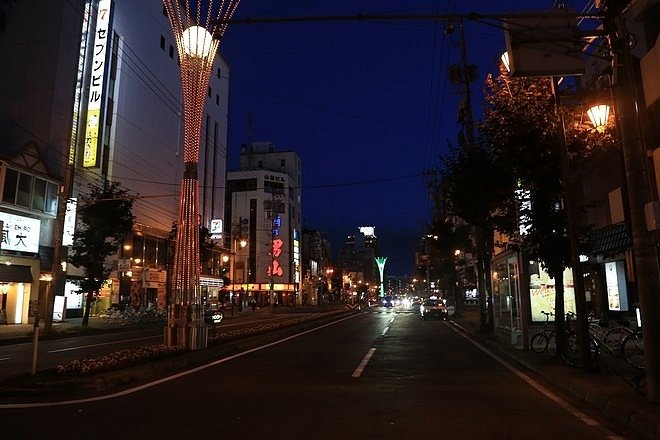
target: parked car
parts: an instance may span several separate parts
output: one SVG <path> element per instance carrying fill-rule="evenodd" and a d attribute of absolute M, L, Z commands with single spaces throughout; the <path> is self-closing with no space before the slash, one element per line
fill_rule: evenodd
<path fill-rule="evenodd" d="M 446 319 L 448 318 L 448 313 L 446 305 L 442 299 L 426 299 L 420 306 L 420 314 L 421 318 L 425 320 L 429 317 L 432 317 Z"/>

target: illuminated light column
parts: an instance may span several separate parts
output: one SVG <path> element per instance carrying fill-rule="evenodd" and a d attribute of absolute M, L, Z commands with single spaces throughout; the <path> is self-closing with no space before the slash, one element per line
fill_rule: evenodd
<path fill-rule="evenodd" d="M 171 294 L 168 316 L 168 323 L 165 329 L 165 344 L 169 346 L 184 346 L 192 350 L 205 348 L 207 344 L 207 328 L 204 322 L 201 300 L 200 277 L 199 231 L 198 162 L 201 127 L 210 75 L 220 42 L 228 26 L 227 20 L 231 19 L 238 6 L 240 0 L 221 0 L 216 4 L 215 0 L 202 1 L 174 0 L 163 0 L 176 42 L 179 58 L 183 97 L 184 133 L 184 168 L 179 201 L 175 257 L 172 271 Z"/>
<path fill-rule="evenodd" d="M 384 298 L 384 269 L 387 258 L 388 257 L 375 257 L 375 260 L 379 270 L 380 276 L 380 296 Z"/>

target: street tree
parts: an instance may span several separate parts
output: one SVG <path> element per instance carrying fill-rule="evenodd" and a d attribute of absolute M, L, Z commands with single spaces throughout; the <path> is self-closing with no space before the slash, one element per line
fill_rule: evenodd
<path fill-rule="evenodd" d="M 132 212 L 133 198 L 129 196 L 126 190 L 121 189 L 118 182 L 105 181 L 100 185 L 90 184 L 88 203 L 79 210 L 78 224 L 74 236 L 74 241 L 67 260 L 74 266 L 83 268 L 84 278 L 76 282 L 85 298 L 85 306 L 82 326 L 88 325 L 91 305 L 96 301 L 103 285 L 108 280 L 112 270 L 112 263 L 106 260 L 117 253 L 123 236 L 131 231 L 134 218 Z"/>
<path fill-rule="evenodd" d="M 485 89 L 486 106 L 484 119 L 479 125 L 484 140 L 497 158 L 499 162 L 516 181 L 516 186 L 512 201 L 518 199 L 519 209 L 517 215 L 524 236 L 519 240 L 526 259 L 537 259 L 555 281 L 555 320 L 559 343 L 563 342 L 562 334 L 564 326 L 564 269 L 571 266 L 571 253 L 570 242 L 566 234 L 567 220 L 564 204 L 565 189 L 574 187 L 570 182 L 563 182 L 560 155 L 560 149 L 565 141 L 573 171 L 577 169 L 592 154 L 602 148 L 612 148 L 614 144 L 611 132 L 600 132 L 588 127 L 580 107 L 573 103 L 558 110 L 552 88 L 551 80 L 547 78 L 511 78 L 502 66 L 499 76 L 489 75 L 486 80 Z"/>
<path fill-rule="evenodd" d="M 446 196 L 447 215 L 460 219 L 470 227 L 469 233 L 476 258 L 477 287 L 480 305 L 480 321 L 482 332 L 493 332 L 493 311 L 490 284 L 490 262 L 494 245 L 494 230 L 510 230 L 513 226 L 508 222 L 511 216 L 506 214 L 511 210 L 509 195 L 511 192 L 512 180 L 506 168 L 502 167 L 492 149 L 482 142 L 478 142 L 468 148 L 464 145 L 450 146 L 448 154 L 441 158 L 442 164 L 438 179 L 434 183 L 434 192 L 443 192 Z M 458 225 L 467 226 L 459 222 L 455 222 L 454 230 Z"/>

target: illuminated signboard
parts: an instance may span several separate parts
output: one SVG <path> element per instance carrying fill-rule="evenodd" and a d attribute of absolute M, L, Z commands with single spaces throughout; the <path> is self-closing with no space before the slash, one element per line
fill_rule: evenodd
<path fill-rule="evenodd" d="M 298 235 L 297 230 L 294 230 L 293 251 L 294 275 L 294 282 L 299 284 L 300 280 L 300 257 L 301 259 L 300 252 L 300 243 L 298 239 Z"/>
<path fill-rule="evenodd" d="M 64 228 L 62 242 L 62 246 L 69 246 L 73 245 L 73 241 L 74 237 L 77 206 L 77 198 L 69 198 L 67 201 L 65 217 L 64 222 Z"/>
<path fill-rule="evenodd" d="M 1 248 L 4 250 L 21 251 L 25 252 L 38 253 L 39 249 L 40 220 L 26 217 L 9 214 L 5 212 L 0 212 L 0 218 L 3 222 L 2 241 Z"/>
<path fill-rule="evenodd" d="M 607 292 L 608 302 L 608 309 L 612 311 L 628 311 L 627 294 L 625 271 L 624 261 L 605 262 L 605 272 Z"/>
<path fill-rule="evenodd" d="M 222 238 L 223 228 L 223 220 L 221 219 L 212 219 L 211 222 L 209 231 L 211 239 L 217 240 Z"/>
<path fill-rule="evenodd" d="M 275 237 L 279 237 L 279 229 L 282 225 L 282 221 L 280 216 L 276 216 L 272 221 L 272 235 L 273 239 L 271 241 L 272 245 L 271 250 L 272 261 L 268 268 L 267 275 L 269 276 L 273 276 L 283 277 L 283 269 L 278 258 L 282 255 L 282 251 L 284 246 L 283 240 Z"/>
<path fill-rule="evenodd" d="M 94 41 L 94 45 L 91 49 L 93 54 L 91 69 L 91 75 L 85 131 L 83 162 L 83 167 L 94 167 L 98 166 L 98 149 L 101 119 L 101 112 L 104 81 L 106 66 L 105 67 L 107 48 L 109 40 L 108 36 L 111 6 L 111 0 L 100 0 L 98 6 L 97 23 Z"/>

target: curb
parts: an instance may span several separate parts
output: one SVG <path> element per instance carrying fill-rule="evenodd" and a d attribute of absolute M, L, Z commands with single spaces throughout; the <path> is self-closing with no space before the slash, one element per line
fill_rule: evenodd
<path fill-rule="evenodd" d="M 544 380 L 558 387 L 572 396 L 581 400 L 602 413 L 604 418 L 611 421 L 624 431 L 632 432 L 646 439 L 660 440 L 660 407 L 648 401 L 629 402 L 628 399 L 636 400 L 635 396 L 642 400 L 643 397 L 631 388 L 628 395 L 616 395 L 608 394 L 607 390 L 595 384 L 588 382 L 589 378 L 582 375 L 581 369 L 568 374 L 555 374 L 548 369 L 543 368 L 525 358 L 523 350 L 519 354 L 504 349 L 498 341 L 487 338 L 480 334 L 469 329 L 459 322 L 451 320 L 451 324 L 481 343 L 494 350 L 499 354 L 524 366 L 537 374 Z"/>

